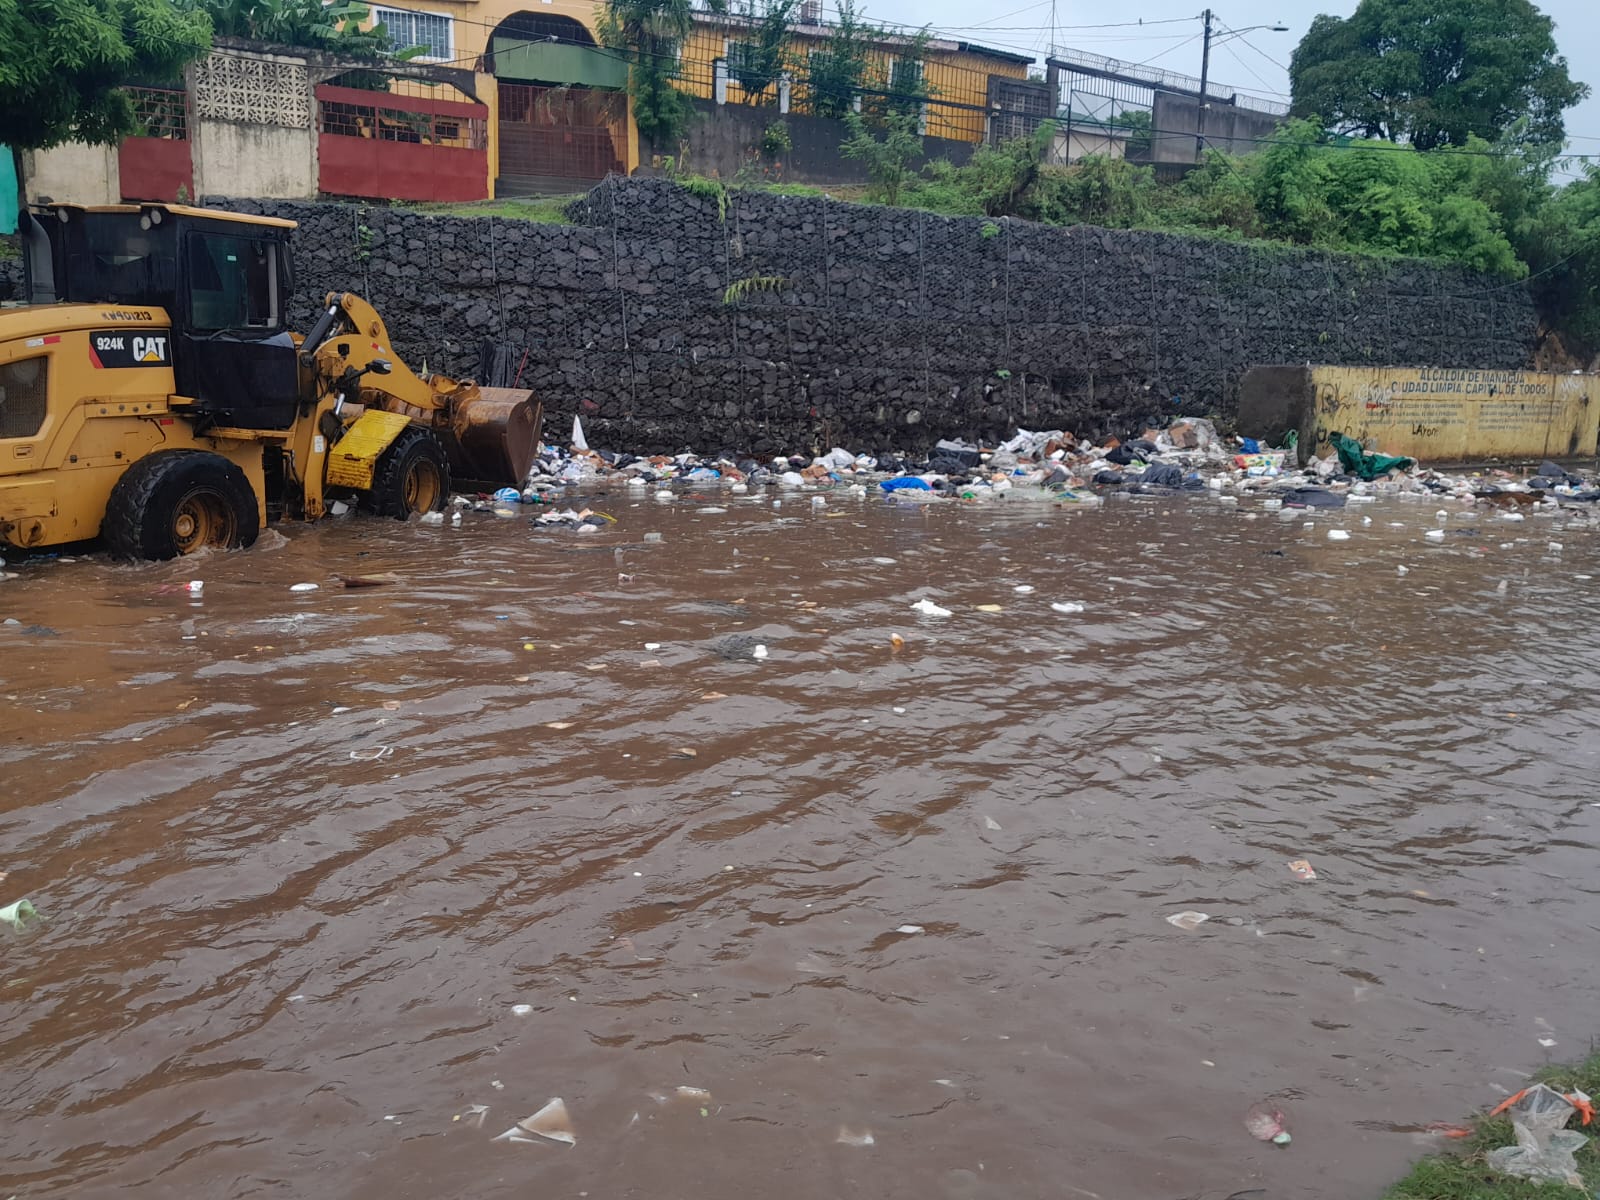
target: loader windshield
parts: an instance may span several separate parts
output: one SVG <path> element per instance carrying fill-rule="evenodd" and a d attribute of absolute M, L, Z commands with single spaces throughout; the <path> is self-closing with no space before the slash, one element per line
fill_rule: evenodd
<path fill-rule="evenodd" d="M 187 249 L 190 298 L 190 326 L 198 332 L 247 329 L 276 329 L 279 325 L 277 256 L 269 240 L 196 231 L 188 235 Z"/>
<path fill-rule="evenodd" d="M 143 229 L 138 214 L 92 213 L 70 221 L 61 237 L 66 251 L 65 268 L 58 282 L 58 298 L 66 302 L 105 303 L 170 307 L 174 298 L 176 273 L 174 236 L 170 226 Z"/>

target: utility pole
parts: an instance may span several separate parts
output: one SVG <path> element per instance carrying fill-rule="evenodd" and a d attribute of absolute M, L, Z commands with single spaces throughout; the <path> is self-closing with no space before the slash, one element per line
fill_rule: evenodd
<path fill-rule="evenodd" d="M 1197 118 L 1197 132 L 1195 142 L 1195 163 L 1201 163 L 1205 140 L 1207 109 L 1208 104 L 1206 95 L 1210 53 L 1213 29 L 1213 12 L 1208 8 L 1203 13 L 1204 29 L 1202 66 L 1200 80 L 1200 93 Z"/>

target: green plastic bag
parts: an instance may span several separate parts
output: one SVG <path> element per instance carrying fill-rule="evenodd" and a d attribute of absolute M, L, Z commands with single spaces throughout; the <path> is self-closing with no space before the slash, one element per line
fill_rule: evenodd
<path fill-rule="evenodd" d="M 1329 442 L 1334 448 L 1344 469 L 1366 481 L 1371 481 L 1397 468 L 1408 469 L 1415 465 L 1415 460 L 1407 457 L 1375 454 L 1365 452 L 1357 441 L 1342 433 L 1335 432 L 1329 435 Z"/>

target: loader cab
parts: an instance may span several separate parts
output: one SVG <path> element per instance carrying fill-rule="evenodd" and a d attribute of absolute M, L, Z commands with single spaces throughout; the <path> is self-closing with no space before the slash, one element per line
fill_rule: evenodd
<path fill-rule="evenodd" d="M 171 316 L 175 394 L 195 400 L 194 408 L 216 425 L 255 429 L 287 429 L 294 421 L 300 398 L 299 363 L 286 316 L 294 285 L 288 241 L 294 222 L 171 205 L 124 205 L 93 207 L 54 204 L 32 214 L 47 243 L 49 253 L 28 252 L 31 296 L 41 300 L 40 265 L 47 259 L 54 301 L 161 307 Z"/>

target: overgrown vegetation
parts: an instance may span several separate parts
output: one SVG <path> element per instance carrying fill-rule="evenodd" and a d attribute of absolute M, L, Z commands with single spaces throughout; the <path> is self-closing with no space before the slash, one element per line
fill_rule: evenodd
<path fill-rule="evenodd" d="M 695 195 L 716 205 L 719 222 L 725 222 L 727 217 L 728 193 L 726 186 L 719 181 L 698 175 L 688 174 L 674 177 L 676 182 L 686 190 Z"/>
<path fill-rule="evenodd" d="M 782 290 L 789 282 L 787 278 L 779 275 L 754 275 L 739 279 L 728 285 L 724 292 L 723 303 L 729 306 L 735 305 L 749 296 L 759 292 L 776 292 Z"/>
<path fill-rule="evenodd" d="M 808 78 L 812 111 L 819 117 L 841 118 L 853 110 L 856 98 L 866 83 L 873 37 L 879 32 L 864 21 L 853 0 L 840 0 L 836 17 L 825 48 L 811 51 L 808 62 Z"/>
<path fill-rule="evenodd" d="M 843 152 L 866 163 L 872 183 L 867 199 L 955 215 L 1010 216 L 1048 223 L 1158 229 L 1232 239 L 1255 239 L 1331 250 L 1445 261 L 1490 274 L 1509 283 L 1528 279 L 1548 319 L 1589 345 L 1600 347 L 1600 168 L 1560 188 L 1553 182 L 1554 150 L 1524 145 L 1519 125 L 1497 144 L 1470 137 L 1465 145 L 1427 152 L 1385 141 L 1331 137 L 1313 122 L 1292 121 L 1257 153 L 1237 158 L 1214 151 L 1178 182 L 1159 183 L 1152 169 L 1117 158 L 1090 157 L 1065 168 L 1043 162 L 1055 132 L 1047 123 L 1031 138 L 978 148 L 961 167 L 940 160 L 916 171 L 921 142 L 905 118 L 878 136 L 856 118 Z"/>
<path fill-rule="evenodd" d="M 628 91 L 635 120 L 641 138 L 658 151 L 675 144 L 683 135 L 693 110 L 688 94 L 674 85 L 681 72 L 677 53 L 692 28 L 691 0 L 606 0 L 598 22 L 602 45 L 626 52 L 629 64 Z"/>
<path fill-rule="evenodd" d="M 382 22 L 363 28 L 371 16 L 370 7 L 350 0 L 326 4 L 319 0 L 181 0 L 182 4 L 204 11 L 210 18 L 216 34 L 326 51 L 347 58 L 376 61 L 381 58 L 409 59 L 425 52 L 422 47 L 396 48 Z"/>
<path fill-rule="evenodd" d="M 538 223 L 571 224 L 571 219 L 566 212 L 567 206 L 584 195 L 574 195 L 500 199 L 485 201 L 452 203 L 446 202 L 418 204 L 410 207 L 429 214 L 468 217 L 491 217 L 514 220 L 524 220 Z"/>
<path fill-rule="evenodd" d="M 742 88 L 746 104 L 756 105 L 776 101 L 776 94 L 769 94 L 781 74 L 792 37 L 793 18 L 801 0 L 739 0 L 733 11 L 750 23 L 747 37 L 730 44 L 729 75 Z"/>
<path fill-rule="evenodd" d="M 839 146 L 843 157 L 862 162 L 871 182 L 868 199 L 895 206 L 914 175 L 914 165 L 923 155 L 923 143 L 917 132 L 917 116 L 913 113 L 899 112 L 887 114 L 882 121 L 882 137 L 877 136 L 860 114 L 850 111 L 843 116 L 851 135 Z"/>
<path fill-rule="evenodd" d="M 782 120 L 775 120 L 767 125 L 760 140 L 759 149 L 762 156 L 768 160 L 776 159 L 792 150 L 792 140 L 786 123 Z"/>
<path fill-rule="evenodd" d="M 1387 1193 L 1384 1200 L 1570 1200 L 1576 1193 L 1567 1185 L 1551 1183 L 1537 1184 L 1501 1175 L 1487 1166 L 1487 1151 L 1515 1143 L 1510 1119 L 1479 1117 L 1468 1124 L 1471 1134 L 1445 1152 L 1423 1159 Z M 1537 1078 L 1566 1094 L 1577 1088 L 1592 1096 L 1600 1094 L 1600 1053 L 1572 1066 L 1550 1068 L 1540 1072 Z M 1600 1142 L 1593 1140 L 1575 1155 L 1586 1186 L 1582 1195 L 1592 1195 L 1600 1186 Z"/>

